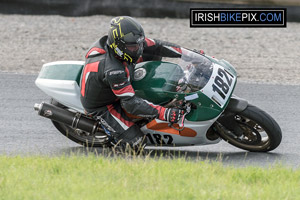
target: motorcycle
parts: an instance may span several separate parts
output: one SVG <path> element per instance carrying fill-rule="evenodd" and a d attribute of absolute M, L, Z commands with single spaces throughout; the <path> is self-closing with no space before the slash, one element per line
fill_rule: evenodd
<path fill-rule="evenodd" d="M 149 61 L 136 64 L 132 84 L 137 96 L 154 103 L 167 107 L 176 107 L 187 110 L 186 114 L 178 124 L 172 124 L 156 119 L 142 118 L 135 121 L 146 135 L 148 146 L 186 146 L 216 144 L 223 139 L 234 146 L 248 151 L 259 152 L 265 152 L 273 150 L 281 143 L 282 135 L 280 127 L 271 116 L 259 108 L 250 104 L 244 99 L 238 97 L 233 94 L 237 81 L 237 72 L 231 64 L 223 59 L 219 60 L 182 47 L 182 56 L 171 62 L 161 61 Z M 102 126 L 104 122 L 96 120 L 90 116 L 86 115 L 80 100 L 80 83 L 84 62 L 80 61 L 59 61 L 44 64 L 35 82 L 36 86 L 52 98 L 50 103 L 43 102 L 33 106 L 39 115 L 48 118 L 61 133 L 73 141 L 84 146 L 95 147 L 112 146 L 112 137 L 109 131 Z"/>

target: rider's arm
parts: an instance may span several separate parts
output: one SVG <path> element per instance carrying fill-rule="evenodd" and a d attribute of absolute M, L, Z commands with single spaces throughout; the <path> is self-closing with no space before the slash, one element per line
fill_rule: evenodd
<path fill-rule="evenodd" d="M 143 61 L 154 60 L 160 60 L 162 56 L 163 57 L 180 57 L 182 53 L 181 47 L 175 44 L 159 40 L 147 38 L 145 38 L 144 50 L 143 55 Z"/>
<path fill-rule="evenodd" d="M 145 38 L 144 51 L 141 59 L 138 60 L 138 62 L 147 61 L 159 60 L 159 62 L 162 58 L 163 57 L 170 57 L 175 58 L 180 57 L 182 56 L 183 52 L 181 47 L 178 45 L 171 43 L 159 40 L 147 38 Z M 199 50 L 195 49 L 194 51 L 200 54 L 205 54 L 203 50 Z M 185 57 L 183 57 L 181 58 L 185 59 Z"/>
<path fill-rule="evenodd" d="M 121 105 L 125 111 L 126 110 L 129 113 L 136 116 L 147 117 L 157 117 L 162 120 L 166 120 L 165 116 L 166 108 L 151 103 L 136 96 L 133 88 L 129 80 L 129 75 L 126 71 L 122 70 L 112 70 L 105 73 L 105 79 L 110 86 L 114 94 L 120 99 Z"/>
<path fill-rule="evenodd" d="M 155 117 L 161 120 L 170 121 L 168 122 L 174 123 L 178 122 L 179 118 L 183 115 L 184 111 L 176 108 L 165 108 L 161 106 L 151 103 L 136 96 L 132 86 L 129 80 L 129 76 L 125 71 L 121 70 L 113 70 L 106 73 L 106 79 L 110 86 L 113 92 L 120 100 L 122 108 L 129 113 L 136 116 L 147 117 L 154 118 Z"/>

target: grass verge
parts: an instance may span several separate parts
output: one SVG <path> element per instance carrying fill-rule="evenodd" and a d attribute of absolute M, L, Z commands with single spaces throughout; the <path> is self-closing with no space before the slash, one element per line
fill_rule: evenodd
<path fill-rule="evenodd" d="M 137 157 L 131 158 L 112 158 L 100 156 L 71 156 L 49 157 L 34 156 L 32 157 L 16 157 L 0 156 L 0 199 L 6 200 L 21 199 L 44 199 L 53 199 L 57 200 L 76 199 L 153 199 L 240 199 L 300 199 L 300 170 L 279 166 L 267 168 L 251 167 L 240 168 L 224 166 L 219 162 L 197 161 L 188 161 L 182 158 L 171 159 L 161 158 L 141 158 Z"/>

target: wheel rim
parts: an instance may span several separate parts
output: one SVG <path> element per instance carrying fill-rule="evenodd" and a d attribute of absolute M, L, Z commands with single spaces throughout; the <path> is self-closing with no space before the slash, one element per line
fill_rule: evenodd
<path fill-rule="evenodd" d="M 96 134 L 91 135 L 90 133 L 82 131 L 83 130 L 76 130 L 66 125 L 64 125 L 66 132 L 66 136 L 68 137 L 72 137 L 77 139 L 78 140 L 82 141 L 83 146 L 84 145 L 93 146 L 97 144 L 103 145 L 108 143 L 108 139 L 105 135 L 105 137 L 101 137 L 101 136 Z"/>
<path fill-rule="evenodd" d="M 223 126 L 220 128 L 222 129 L 220 133 L 221 133 L 224 139 L 233 144 L 241 148 L 249 150 L 257 151 L 261 151 L 261 150 L 270 148 L 270 138 L 267 132 L 263 127 L 253 120 L 250 119 L 240 115 L 235 115 L 234 119 L 237 123 L 243 134 L 239 136 L 232 131 L 231 131 L 227 129 Z M 226 131 L 223 130 L 226 129 Z"/>

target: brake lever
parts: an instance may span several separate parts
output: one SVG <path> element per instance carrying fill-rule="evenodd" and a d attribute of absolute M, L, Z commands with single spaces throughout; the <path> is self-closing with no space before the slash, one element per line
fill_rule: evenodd
<path fill-rule="evenodd" d="M 180 131 L 184 130 L 185 127 L 184 126 L 185 115 L 189 113 L 186 113 L 182 116 L 181 121 L 181 127 L 179 124 L 179 128 L 174 127 L 173 124 L 175 123 L 169 123 L 169 127 L 170 127 L 178 131 Z"/>
<path fill-rule="evenodd" d="M 169 123 L 169 127 L 170 127 L 180 132 L 180 131 L 184 130 L 185 127 L 183 126 L 181 129 L 179 126 L 179 129 L 173 126 L 173 123 Z"/>

